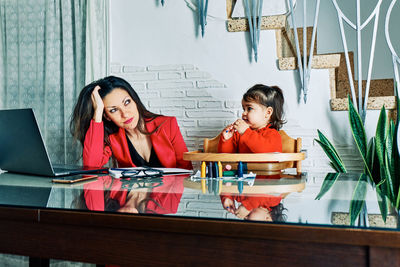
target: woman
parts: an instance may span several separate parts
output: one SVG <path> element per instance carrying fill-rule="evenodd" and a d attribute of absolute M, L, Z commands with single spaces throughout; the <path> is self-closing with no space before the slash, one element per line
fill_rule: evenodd
<path fill-rule="evenodd" d="M 153 113 L 147 110 L 134 90 L 128 82 L 121 78 L 110 76 L 94 82 L 84 87 L 80 94 L 72 115 L 71 130 L 73 136 L 83 144 L 83 166 L 101 167 L 107 163 L 112 156 L 113 166 L 124 167 L 130 167 L 141 166 L 193 169 L 191 163 L 183 160 L 183 153 L 188 152 L 175 117 L 168 117 Z"/>

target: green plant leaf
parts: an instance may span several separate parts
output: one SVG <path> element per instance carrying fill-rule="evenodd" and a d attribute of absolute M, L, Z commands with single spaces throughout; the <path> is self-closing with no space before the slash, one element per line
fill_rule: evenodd
<path fill-rule="evenodd" d="M 354 139 L 363 159 L 365 160 L 366 155 L 367 151 L 367 140 L 364 127 L 361 118 L 358 113 L 355 109 L 352 102 L 351 101 L 350 96 L 348 96 L 349 112 L 349 117 L 350 125 Z"/>
<path fill-rule="evenodd" d="M 326 136 L 318 129 L 317 130 L 319 138 L 320 141 L 326 145 L 331 148 L 331 149 L 336 155 L 340 160 L 342 163 L 342 161 L 338 153 L 335 148 Z"/>
<path fill-rule="evenodd" d="M 380 187 L 376 187 L 376 192 L 377 196 L 378 204 L 381 214 L 383 221 L 386 222 L 386 220 L 388 212 L 388 208 L 387 204 L 386 195 L 378 188 Z"/>
<path fill-rule="evenodd" d="M 369 175 L 371 179 L 375 181 L 376 180 L 372 175 L 370 168 L 370 167 L 367 162 L 367 140 L 365 131 L 361 118 L 358 113 L 355 109 L 352 102 L 350 98 L 350 96 L 348 96 L 349 121 L 353 137 L 354 140 L 362 158 L 368 175 Z"/>
<path fill-rule="evenodd" d="M 381 166 L 384 165 L 385 142 L 385 139 L 387 135 L 388 129 L 386 118 L 386 112 L 384 106 L 383 106 L 381 110 L 377 125 L 375 138 L 376 136 L 376 152 Z"/>
<path fill-rule="evenodd" d="M 336 172 L 346 173 L 347 171 L 343 163 L 340 158 L 337 157 L 335 152 L 328 146 L 321 142 L 320 140 L 316 139 L 315 140 L 321 147 L 324 151 L 325 153 L 331 161 L 332 165 L 333 165 Z"/>
<path fill-rule="evenodd" d="M 374 175 L 374 167 L 375 161 L 374 161 L 376 156 L 375 149 L 375 139 L 376 138 L 372 137 L 369 142 L 368 146 L 367 153 L 366 161 L 368 166 L 371 171 L 372 175 Z M 372 184 L 377 184 L 375 183 L 380 181 L 375 181 L 374 182 L 373 177 L 368 176 Z M 367 173 L 366 165 L 364 168 L 364 172 Z"/>
<path fill-rule="evenodd" d="M 336 181 L 337 179 L 340 175 L 340 173 L 328 173 L 325 178 L 321 186 L 320 192 L 318 194 L 315 199 L 321 199 L 324 194 L 329 191 L 329 190 L 333 185 Z"/>
<path fill-rule="evenodd" d="M 354 225 L 355 221 L 359 215 L 364 204 L 365 203 L 366 191 L 368 183 L 367 180 L 367 175 L 363 174 L 361 174 L 356 186 L 353 192 L 353 196 L 350 205 L 350 225 Z"/>

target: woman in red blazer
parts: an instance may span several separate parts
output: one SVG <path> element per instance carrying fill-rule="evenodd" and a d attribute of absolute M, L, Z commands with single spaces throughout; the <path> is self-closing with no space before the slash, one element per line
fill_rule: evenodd
<path fill-rule="evenodd" d="M 83 88 L 74 109 L 71 122 L 71 131 L 73 135 L 83 146 L 83 166 L 101 167 L 107 163 L 111 157 L 114 166 L 123 167 L 133 167 L 138 166 L 161 167 L 192 169 L 191 163 L 183 160 L 183 153 L 188 151 L 182 136 L 175 117 L 168 117 L 153 113 L 147 110 L 134 90 L 128 82 L 121 78 L 110 76 L 94 82 Z"/>

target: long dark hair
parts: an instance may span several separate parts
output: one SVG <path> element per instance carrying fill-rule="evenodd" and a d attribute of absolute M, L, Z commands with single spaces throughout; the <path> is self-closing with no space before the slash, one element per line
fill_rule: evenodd
<path fill-rule="evenodd" d="M 256 84 L 247 91 L 243 96 L 243 100 L 247 102 L 255 102 L 264 106 L 273 108 L 273 112 L 270 121 L 271 127 L 279 131 L 283 125 L 287 121 L 283 120 L 284 112 L 283 108 L 284 104 L 284 99 L 282 90 L 277 86 L 268 86 L 261 84 Z"/>
<path fill-rule="evenodd" d="M 122 89 L 127 92 L 136 104 L 139 115 L 138 124 L 137 126 L 139 131 L 144 134 L 148 135 L 154 132 L 148 133 L 145 127 L 145 121 L 150 121 L 161 115 L 148 111 L 131 85 L 125 80 L 121 78 L 113 76 L 109 76 L 93 82 L 83 88 L 75 105 L 72 115 L 70 125 L 70 130 L 75 139 L 80 141 L 83 147 L 83 145 L 86 133 L 89 127 L 94 114 L 94 110 L 91 98 L 91 94 L 96 86 L 100 86 L 99 94 L 102 99 L 115 89 Z M 119 127 L 111 121 L 103 119 L 104 127 L 104 143 L 109 145 L 109 135 L 118 132 Z"/>

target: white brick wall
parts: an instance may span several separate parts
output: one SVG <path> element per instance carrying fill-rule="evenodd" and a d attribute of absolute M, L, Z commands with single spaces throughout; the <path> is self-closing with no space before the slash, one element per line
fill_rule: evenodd
<path fill-rule="evenodd" d="M 126 66 L 114 63 L 111 67 L 111 74 L 122 77 L 131 83 L 148 109 L 156 113 L 177 117 L 182 134 L 188 147 L 189 151 L 200 149 L 204 138 L 216 136 L 224 126 L 235 120 L 241 113 L 241 98 L 236 101 L 217 99 L 212 96 L 212 91 L 227 87 L 226 85 L 214 79 L 211 74 L 190 64 L 179 64 L 155 66 Z M 314 140 L 317 136 L 317 129 L 304 129 L 298 124 L 289 121 L 283 128 L 292 138 L 302 137 L 303 149 L 307 150 L 307 159 L 303 161 L 302 167 L 303 171 L 310 171 L 321 172 L 332 171 L 328 159 L 321 148 Z M 357 171 L 362 170 L 362 163 L 357 150 L 353 147 L 337 147 L 349 171 Z"/>

